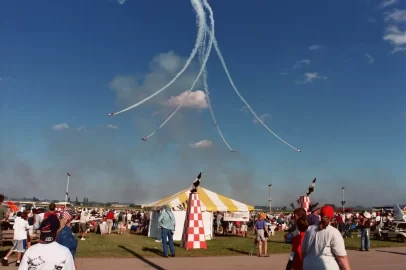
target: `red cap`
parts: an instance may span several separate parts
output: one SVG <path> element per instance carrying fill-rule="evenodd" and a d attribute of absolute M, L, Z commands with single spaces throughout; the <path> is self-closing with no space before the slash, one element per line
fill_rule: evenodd
<path fill-rule="evenodd" d="M 332 206 L 326 205 L 321 208 L 320 215 L 321 217 L 326 216 L 330 218 L 331 219 L 333 219 L 334 215 L 334 208 Z"/>

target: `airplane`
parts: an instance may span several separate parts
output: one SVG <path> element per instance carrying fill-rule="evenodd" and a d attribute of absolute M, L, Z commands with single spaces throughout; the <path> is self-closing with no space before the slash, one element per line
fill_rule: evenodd
<path fill-rule="evenodd" d="M 230 150 L 230 152 L 237 152 L 234 150 Z"/>
<path fill-rule="evenodd" d="M 142 138 L 143 141 L 147 141 L 147 138 L 145 137 Z"/>
<path fill-rule="evenodd" d="M 301 150 L 299 149 L 296 151 L 301 152 Z"/>
<path fill-rule="evenodd" d="M 110 113 L 107 115 L 110 117 L 114 115 L 114 112 Z"/>

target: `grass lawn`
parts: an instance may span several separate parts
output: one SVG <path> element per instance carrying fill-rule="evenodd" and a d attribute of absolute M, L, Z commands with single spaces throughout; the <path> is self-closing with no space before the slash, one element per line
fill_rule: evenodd
<path fill-rule="evenodd" d="M 147 257 L 162 256 L 162 247 L 161 243 L 156 243 L 155 239 L 144 236 L 133 235 L 126 232 L 122 235 L 104 235 L 90 234 L 86 241 L 79 241 L 79 246 L 77 252 L 78 257 L 132 257 L 137 256 Z M 248 255 L 253 246 L 253 237 L 251 232 L 248 237 L 244 238 L 232 236 L 218 237 L 216 239 L 208 241 L 208 250 L 186 250 L 180 247 L 180 243 L 176 241 L 175 245 L 177 256 L 217 256 Z M 268 253 L 286 253 L 290 251 L 291 245 L 283 243 L 283 237 L 284 233 L 279 232 L 268 240 Z M 373 248 L 406 246 L 406 243 L 402 244 L 392 241 L 381 241 L 371 240 L 371 247 Z M 359 249 L 360 244 L 360 240 L 355 234 L 353 239 L 345 239 L 347 249 Z M 11 246 L 9 245 L 5 247 L 0 247 L 0 255 L 2 258 Z"/>

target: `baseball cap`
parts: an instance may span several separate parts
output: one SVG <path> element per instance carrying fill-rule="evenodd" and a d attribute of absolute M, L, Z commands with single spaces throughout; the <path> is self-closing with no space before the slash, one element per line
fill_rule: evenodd
<path fill-rule="evenodd" d="M 326 216 L 330 218 L 331 220 L 334 216 L 334 209 L 333 207 L 329 205 L 326 205 L 321 208 L 320 215 L 321 217 Z"/>
<path fill-rule="evenodd" d="M 39 228 L 40 232 L 40 236 L 39 238 L 41 243 L 45 243 L 45 244 L 54 242 L 56 239 L 57 233 L 59 229 L 60 225 L 60 221 L 56 215 L 52 215 L 47 218 L 43 220 Z"/>

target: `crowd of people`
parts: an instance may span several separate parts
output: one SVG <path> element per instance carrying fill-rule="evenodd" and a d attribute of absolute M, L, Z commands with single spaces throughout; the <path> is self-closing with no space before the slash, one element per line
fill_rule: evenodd
<path fill-rule="evenodd" d="M 253 214 L 250 219 L 249 224 L 253 224 L 256 236 L 255 242 L 258 247 L 259 257 L 267 257 L 267 241 L 269 236 L 272 236 L 275 230 L 279 230 L 286 231 L 285 238 L 286 243 L 292 244 L 292 249 L 286 269 L 306 269 L 341 269 L 348 270 L 350 267 L 344 243 L 344 238 L 349 237 L 353 237 L 354 232 L 358 232 L 358 236 L 360 239 L 360 247 L 359 251 L 368 252 L 370 248 L 370 230 L 380 224 L 388 223 L 393 220 L 393 214 L 389 213 L 381 216 L 380 212 L 372 213 L 367 212 L 359 213 L 338 213 L 329 205 L 324 206 L 313 210 L 309 213 L 303 208 L 295 209 L 293 213 L 267 214 L 261 213 L 257 215 Z"/>
<path fill-rule="evenodd" d="M 213 213 L 214 217 L 213 231 L 217 235 L 231 234 L 247 238 L 247 231 L 253 230 L 259 257 L 268 257 L 268 238 L 274 236 L 276 231 L 285 231 L 285 242 L 292 245 L 292 250 L 288 262 L 287 269 L 350 269 L 343 238 L 350 237 L 357 231 L 360 238 L 360 251 L 370 251 L 370 229 L 393 220 L 393 216 L 389 213 L 382 216 L 378 213 L 337 213 L 329 204 L 313 210 L 309 213 L 303 208 L 295 209 L 293 213 L 251 213 L 248 221 L 224 221 L 224 213 L 219 212 Z M 81 241 L 86 240 L 87 233 L 92 232 L 108 235 L 114 230 L 121 236 L 123 228 L 142 234 L 147 234 L 149 223 L 149 213 L 141 211 L 104 209 L 100 208 L 89 209 L 85 208 L 65 209 L 60 212 L 52 202 L 47 209 L 28 209 L 17 213 L 14 219 L 14 229 L 13 246 L 0 263 L 4 266 L 9 266 L 8 259 L 13 253 L 17 252 L 17 260 L 16 265 L 23 269 L 28 269 L 28 265 L 64 264 L 64 269 L 75 269 L 74 260 L 78 243 L 75 233 L 79 233 Z M 175 249 L 173 239 L 176 223 L 175 217 L 169 206 L 165 205 L 160 211 L 158 226 L 161 231 L 161 239 L 164 257 L 168 257 L 170 250 L 171 256 L 175 257 Z M 3 204 L 4 196 L 0 194 L 0 223 L 1 227 L 8 222 L 9 213 Z M 31 246 L 31 240 L 39 230 L 38 245 Z M 57 255 L 50 256 L 50 250 Z M 0 229 L 0 241 L 2 235 Z"/>

